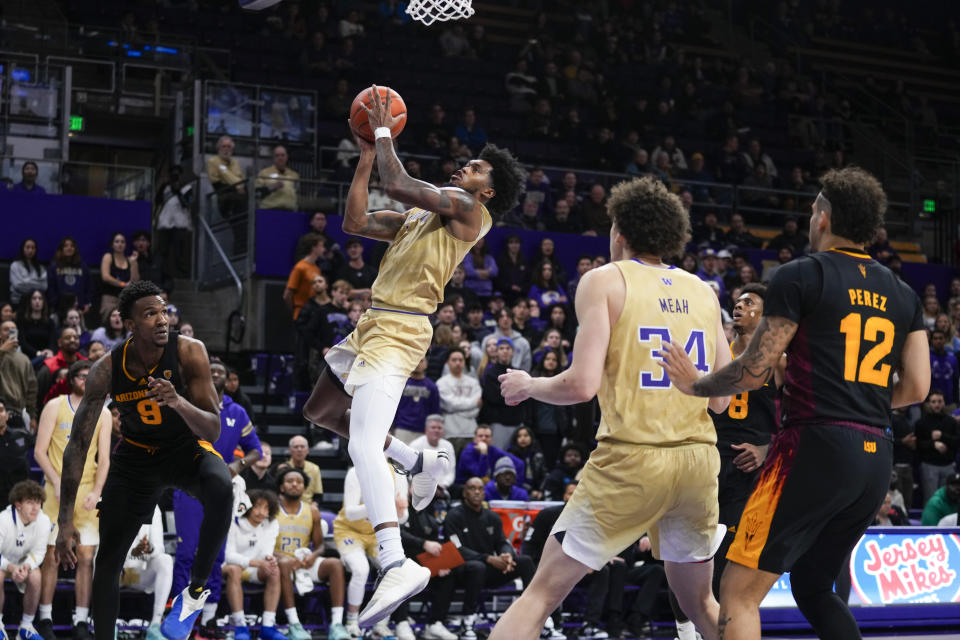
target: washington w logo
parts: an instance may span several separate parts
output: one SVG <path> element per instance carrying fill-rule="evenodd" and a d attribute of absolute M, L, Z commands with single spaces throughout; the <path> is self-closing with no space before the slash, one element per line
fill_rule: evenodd
<path fill-rule="evenodd" d="M 670 286 L 672 285 L 672 279 L 664 277 L 661 278 L 661 279 L 664 284 Z"/>

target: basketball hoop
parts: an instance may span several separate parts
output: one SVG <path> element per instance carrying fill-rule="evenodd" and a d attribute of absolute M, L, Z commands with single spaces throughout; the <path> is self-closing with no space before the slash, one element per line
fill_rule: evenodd
<path fill-rule="evenodd" d="M 472 0 L 410 0 L 406 12 L 413 19 L 429 25 L 436 21 L 444 21 L 464 19 L 473 16 L 475 12 L 471 5 Z"/>

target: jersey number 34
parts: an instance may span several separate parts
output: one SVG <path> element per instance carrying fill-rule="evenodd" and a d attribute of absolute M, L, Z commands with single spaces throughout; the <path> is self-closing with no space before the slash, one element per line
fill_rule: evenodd
<path fill-rule="evenodd" d="M 641 370 L 639 384 L 641 389 L 667 389 L 671 387 L 671 382 L 666 372 L 654 361 L 663 361 L 662 355 L 658 348 L 663 344 L 671 342 L 671 334 L 668 327 L 638 327 L 638 339 L 641 344 L 651 344 L 655 343 L 656 349 L 651 346 L 650 355 L 654 371 Z M 684 350 L 693 362 L 697 370 L 709 373 L 710 367 L 707 361 L 705 335 L 702 330 L 691 330 L 684 344 Z"/>

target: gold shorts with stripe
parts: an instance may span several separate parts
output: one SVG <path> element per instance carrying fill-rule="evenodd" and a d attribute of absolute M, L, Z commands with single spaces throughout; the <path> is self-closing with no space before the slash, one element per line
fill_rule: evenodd
<path fill-rule="evenodd" d="M 601 441 L 589 457 L 576 490 L 551 531 L 551 535 L 563 532 L 561 546 L 566 554 L 595 570 L 600 570 L 610 560 L 645 534 L 649 535 L 654 556 L 659 559 L 677 562 L 693 562 L 712 558 L 722 539 L 726 528 L 718 527 L 719 510 L 717 477 L 721 463 L 716 447 L 708 444 L 693 444 L 671 447 L 656 447 L 606 441 Z"/>
<path fill-rule="evenodd" d="M 433 329 L 427 316 L 399 311 L 378 310 L 371 308 L 362 315 L 354 331 L 327 352 L 325 359 L 331 370 L 343 383 L 348 394 L 352 395 L 354 388 L 375 378 L 390 375 L 401 375 L 407 378 L 425 355 L 432 339 Z"/>

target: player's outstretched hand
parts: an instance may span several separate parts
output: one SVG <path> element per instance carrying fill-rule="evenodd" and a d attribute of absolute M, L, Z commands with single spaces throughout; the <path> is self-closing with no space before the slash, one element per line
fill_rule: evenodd
<path fill-rule="evenodd" d="M 520 370 L 508 369 L 506 373 L 499 376 L 498 379 L 501 385 L 501 393 L 507 405 L 514 406 L 530 397 L 530 390 L 532 383 L 532 378 L 527 372 Z"/>
<path fill-rule="evenodd" d="M 662 343 L 660 354 L 662 359 L 657 362 L 668 375 L 670 381 L 677 389 L 686 394 L 693 395 L 692 389 L 695 382 L 699 379 L 700 375 L 681 345 L 675 342 Z"/>
<path fill-rule="evenodd" d="M 747 443 L 743 443 L 739 445 L 731 445 L 731 448 L 740 452 L 733 460 L 734 465 L 740 470 L 747 473 L 751 472 L 761 467 L 766 457 L 770 445 L 758 446 Z"/>
<path fill-rule="evenodd" d="M 80 543 L 80 536 L 73 523 L 64 523 L 60 522 L 59 527 L 55 550 L 55 559 L 64 569 L 71 569 L 75 568 L 77 561 L 76 548 Z"/>
<path fill-rule="evenodd" d="M 148 376 L 148 386 L 149 392 L 147 397 L 155 399 L 160 406 L 167 406 L 174 409 L 179 405 L 181 398 L 172 383 L 168 380 L 161 378 L 153 378 Z"/>
<path fill-rule="evenodd" d="M 384 102 L 381 102 L 379 92 L 377 85 L 372 85 L 370 94 L 371 106 L 362 105 L 367 113 L 369 125 L 373 131 L 379 127 L 386 127 L 392 130 L 397 123 L 399 122 L 400 118 L 392 115 L 391 106 L 391 99 L 389 91 L 388 91 Z"/>

